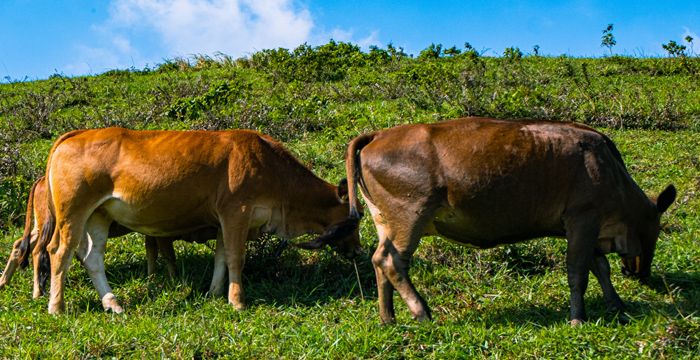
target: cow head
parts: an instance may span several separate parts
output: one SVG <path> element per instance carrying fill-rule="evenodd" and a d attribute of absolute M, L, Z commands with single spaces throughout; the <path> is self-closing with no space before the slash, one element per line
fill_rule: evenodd
<path fill-rule="evenodd" d="M 637 226 L 634 230 L 628 234 L 628 241 L 632 241 L 639 244 L 639 250 L 629 254 L 621 254 L 622 266 L 622 271 L 624 275 L 633 276 L 642 279 L 649 277 L 651 272 L 651 266 L 660 229 L 660 216 L 668 209 L 675 199 L 676 195 L 676 190 L 673 185 L 669 185 L 656 199 L 650 199 L 653 206 L 651 211 L 644 215 L 639 217 Z"/>
<path fill-rule="evenodd" d="M 333 250 L 347 258 L 353 258 L 362 253 L 362 249 L 359 239 L 359 232 L 358 228 L 360 217 L 356 217 L 348 216 L 348 189 L 346 179 L 342 179 L 336 189 L 338 204 L 327 211 L 330 218 L 330 225 L 326 227 L 320 236 L 308 242 L 296 244 L 296 246 L 305 249 L 318 249 L 329 245 Z"/>

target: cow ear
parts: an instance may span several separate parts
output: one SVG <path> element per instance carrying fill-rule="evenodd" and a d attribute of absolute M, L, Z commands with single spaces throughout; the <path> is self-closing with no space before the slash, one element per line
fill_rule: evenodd
<path fill-rule="evenodd" d="M 347 203 L 348 201 L 348 187 L 347 180 L 348 179 L 345 178 L 341 179 L 337 187 L 337 196 L 341 203 Z"/>
<path fill-rule="evenodd" d="M 667 188 L 660 193 L 656 200 L 656 204 L 657 210 L 660 214 L 666 211 L 674 201 L 677 193 L 675 188 L 672 184 L 667 186 Z"/>

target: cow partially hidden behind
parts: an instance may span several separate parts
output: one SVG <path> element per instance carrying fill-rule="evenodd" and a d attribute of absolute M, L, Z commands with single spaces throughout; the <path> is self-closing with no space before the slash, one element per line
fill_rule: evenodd
<path fill-rule="evenodd" d="M 110 225 L 115 222 L 131 230 L 155 237 L 175 237 L 209 228 L 219 228 L 215 253 L 215 264 L 210 293 L 221 294 L 226 290 L 223 284 L 227 272 L 229 281 L 228 300 L 237 309 L 245 307 L 241 273 L 245 256 L 245 242 L 263 231 L 289 238 L 308 233 L 323 233 L 327 230 L 347 229 L 348 207 L 341 199 L 347 195 L 347 188 L 334 186 L 317 177 L 277 142 L 257 132 L 243 130 L 221 131 L 134 131 L 117 128 L 72 131 L 59 138 L 51 149 L 47 165 L 51 214 L 46 228 L 55 230 L 49 246 L 51 278 L 49 313 L 64 311 L 64 284 L 71 257 L 77 251 L 100 296 L 104 309 L 116 312 L 123 311 L 107 282 L 103 261 L 105 245 Z M 351 229 L 327 244 L 345 256 L 355 256 L 360 250 L 357 229 Z"/>
<path fill-rule="evenodd" d="M 37 298 L 43 295 L 47 275 L 39 278 L 40 270 L 41 252 L 45 250 L 47 243 L 39 243 L 40 233 L 47 220 L 49 210 L 47 202 L 47 183 L 45 177 L 41 177 L 34 183 L 28 196 L 24 230 L 22 236 L 14 242 L 5 269 L 0 277 L 0 289 L 4 288 L 11 280 L 16 270 L 20 267 L 25 267 L 28 263 L 29 252 L 31 252 L 33 265 L 33 298 Z M 217 228 L 203 228 L 193 233 L 167 238 L 146 236 L 145 240 L 147 259 L 147 273 L 152 276 L 155 272 L 157 259 L 159 252 L 166 261 L 169 277 L 174 278 L 176 274 L 175 254 L 173 246 L 173 240 L 184 240 L 190 242 L 202 242 L 216 238 Z M 114 222 L 110 225 L 108 236 L 110 238 L 126 235 L 132 231 Z M 46 257 L 44 261 L 49 261 Z"/>
<path fill-rule="evenodd" d="M 483 118 L 467 118 L 431 124 L 407 125 L 356 137 L 349 145 L 346 161 L 351 219 L 357 220 L 361 215 L 355 191 L 359 185 L 378 232 L 379 244 L 372 258 L 377 280 L 380 317 L 385 324 L 395 322 L 392 294 L 395 288 L 407 304 L 414 318 L 421 320 L 430 319 L 430 312 L 426 303 L 416 291 L 408 276 L 409 262 L 423 235 L 439 235 L 469 246 L 485 248 L 546 236 L 565 236 L 568 243 L 566 264 L 570 295 L 571 324 L 579 324 L 585 319 L 584 300 L 589 270 L 596 276 L 602 288 L 605 301 L 611 310 L 621 310 L 623 305 L 610 280 L 610 267 L 605 254 L 616 251 L 623 259 L 623 272 L 643 277 L 649 276 L 656 243 L 660 229 L 660 216 L 674 201 L 677 191 L 670 185 L 655 199 L 648 198 L 629 175 L 618 151 L 610 139 L 593 129 L 578 124 L 534 121 L 506 121 Z"/>

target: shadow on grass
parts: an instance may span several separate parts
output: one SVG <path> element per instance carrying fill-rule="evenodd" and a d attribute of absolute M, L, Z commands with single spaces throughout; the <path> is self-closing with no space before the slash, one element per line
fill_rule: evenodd
<path fill-rule="evenodd" d="M 247 250 L 246 262 L 243 271 L 243 283 L 247 306 L 254 306 L 259 304 L 315 306 L 345 297 L 360 298 L 360 292 L 353 262 L 328 251 L 312 252 L 289 247 L 278 256 L 277 251 L 279 242 L 269 242 Z M 106 265 L 107 277 L 116 294 L 127 292 L 138 294 L 132 297 L 131 304 L 123 303 L 126 308 L 147 304 L 158 299 L 165 291 L 181 293 L 175 294 L 189 304 L 173 301 L 171 310 L 176 312 L 199 307 L 209 288 L 214 268 L 213 252 L 202 248 L 191 251 L 187 250 L 178 254 L 177 263 L 177 273 L 175 279 L 168 279 L 165 264 L 160 260 L 155 276 L 150 277 L 146 276 L 146 258 L 132 257 Z M 70 281 L 77 282 L 82 289 L 90 289 L 89 293 L 72 300 L 76 308 L 98 312 L 102 311 L 101 303 L 87 275 L 73 277 Z M 362 290 L 365 297 L 376 297 L 376 289 L 374 273 L 369 257 L 365 255 L 356 259 Z M 196 244 L 187 246 L 204 246 Z"/>
<path fill-rule="evenodd" d="M 509 323 L 518 324 L 531 324 L 540 327 L 548 327 L 568 322 L 569 318 L 568 297 L 558 306 L 547 306 L 539 304 L 510 306 L 490 311 L 486 309 L 481 317 L 488 323 L 497 324 L 505 324 Z M 649 303 L 636 301 L 625 301 L 625 311 L 622 313 L 611 313 L 606 311 L 606 305 L 604 299 L 600 296 L 586 297 L 585 302 L 588 318 L 587 322 L 596 322 L 625 324 L 631 318 L 643 317 L 651 312 L 652 308 Z M 666 308 L 662 310 L 670 315 L 673 315 L 672 309 Z M 656 306 L 654 309 L 659 310 Z"/>
<path fill-rule="evenodd" d="M 661 272 L 657 271 L 652 273 L 651 277 L 643 282 L 643 285 L 648 287 L 660 294 L 671 294 L 673 302 L 667 305 L 673 313 L 679 313 L 683 316 L 694 313 L 700 312 L 700 272 Z"/>

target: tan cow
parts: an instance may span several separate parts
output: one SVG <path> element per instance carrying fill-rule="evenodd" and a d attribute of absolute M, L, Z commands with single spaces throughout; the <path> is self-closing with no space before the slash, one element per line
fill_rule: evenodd
<path fill-rule="evenodd" d="M 320 179 L 300 163 L 281 145 L 272 139 L 257 132 L 244 130 L 222 131 L 134 131 L 116 128 L 70 132 L 58 139 L 52 148 L 47 165 L 51 209 L 56 231 L 48 247 L 51 263 L 51 281 L 49 313 L 64 311 L 64 284 L 72 253 L 78 251 L 106 309 L 116 312 L 123 311 L 106 280 L 103 260 L 105 243 L 109 227 L 113 222 L 147 235 L 161 237 L 178 236 L 205 228 L 219 228 L 215 257 L 215 267 L 210 292 L 218 295 L 226 291 L 222 285 L 227 271 L 229 280 L 228 300 L 237 310 L 245 307 L 241 274 L 245 253 L 245 241 L 256 236 L 261 231 L 289 237 L 335 229 L 348 217 L 348 207 L 341 199 L 347 192 Z M 353 256 L 360 251 L 357 229 L 328 244 L 346 256 Z"/>
<path fill-rule="evenodd" d="M 395 288 L 407 304 L 414 318 L 421 320 L 430 319 L 429 307 L 416 291 L 408 276 L 409 262 L 423 235 L 439 235 L 469 246 L 484 248 L 546 236 L 566 236 L 568 243 L 566 261 L 569 287 L 572 324 L 579 324 L 585 317 L 583 297 L 587 286 L 589 270 L 597 277 L 610 310 L 621 310 L 623 305 L 610 280 L 610 268 L 605 253 L 616 252 L 624 259 L 624 271 L 644 277 L 649 275 L 660 226 L 660 215 L 674 202 L 676 191 L 671 185 L 655 200 L 647 197 L 629 175 L 618 151 L 610 139 L 593 129 L 578 124 L 534 121 L 506 121 L 483 118 L 466 118 L 432 124 L 406 125 L 357 137 L 349 145 L 346 161 L 351 217 L 356 220 L 361 216 L 355 192 L 359 185 L 378 232 L 379 244 L 372 258 L 377 280 L 380 316 L 384 323 L 395 322 L 392 294 Z"/>
<path fill-rule="evenodd" d="M 29 252 L 32 252 L 33 266 L 33 297 L 37 298 L 43 294 L 46 277 L 39 279 L 39 273 L 41 253 L 47 244 L 38 244 L 39 235 L 48 215 L 47 194 L 47 184 L 44 177 L 40 177 L 33 185 L 28 197 L 23 236 L 17 239 L 14 243 L 4 271 L 0 279 L 0 289 L 4 288 L 11 280 L 17 268 L 27 266 Z M 147 236 L 145 240 L 147 257 L 147 271 L 148 275 L 154 274 L 159 251 L 165 259 L 169 276 L 174 279 L 176 273 L 175 254 L 172 241 L 180 239 L 191 242 L 203 242 L 207 240 L 216 238 L 217 231 L 214 227 L 191 234 L 186 234 L 173 238 L 159 238 Z M 119 237 L 132 232 L 116 223 L 112 223 L 109 229 L 108 237 Z"/>

